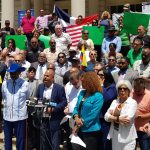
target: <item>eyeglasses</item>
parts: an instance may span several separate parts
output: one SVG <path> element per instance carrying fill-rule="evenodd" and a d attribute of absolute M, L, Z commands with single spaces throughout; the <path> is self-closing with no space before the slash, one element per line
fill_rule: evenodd
<path fill-rule="evenodd" d="M 82 33 L 85 34 L 90 34 L 88 33 Z"/>
<path fill-rule="evenodd" d="M 124 87 L 120 87 L 117 89 L 121 91 L 122 90 L 126 91 L 124 90 L 128 90 L 128 88 Z"/>
<path fill-rule="evenodd" d="M 118 62 L 118 64 L 125 64 L 125 62 Z"/>
<path fill-rule="evenodd" d="M 64 56 L 58 56 L 58 58 L 64 58 Z"/>
<path fill-rule="evenodd" d="M 56 70 L 54 68 L 50 67 L 46 68 L 49 69 Z"/>
<path fill-rule="evenodd" d="M 107 59 L 110 61 L 115 61 L 115 59 Z"/>
<path fill-rule="evenodd" d="M 98 76 L 102 76 L 103 78 L 104 74 L 97 74 Z"/>
<path fill-rule="evenodd" d="M 15 60 L 15 62 L 20 62 L 22 60 Z"/>
<path fill-rule="evenodd" d="M 92 55 L 96 56 L 97 54 L 90 53 L 92 54 L 89 55 L 91 55 L 94 56 Z"/>

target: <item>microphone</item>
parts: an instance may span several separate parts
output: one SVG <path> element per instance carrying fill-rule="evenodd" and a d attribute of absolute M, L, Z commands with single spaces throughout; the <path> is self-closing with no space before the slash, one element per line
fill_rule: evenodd
<path fill-rule="evenodd" d="M 44 98 L 42 103 L 44 104 L 42 105 L 47 105 L 47 107 L 52 107 L 53 108 L 57 106 L 57 103 L 54 102 L 49 99 Z"/>
<path fill-rule="evenodd" d="M 57 103 L 53 102 L 49 102 L 48 105 L 48 106 L 53 108 L 57 106 Z"/>

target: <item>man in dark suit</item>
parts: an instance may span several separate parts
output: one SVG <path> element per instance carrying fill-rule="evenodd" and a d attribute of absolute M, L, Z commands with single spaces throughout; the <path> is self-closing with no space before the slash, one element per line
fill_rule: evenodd
<path fill-rule="evenodd" d="M 35 77 L 38 81 L 39 79 L 39 83 L 42 83 L 44 74 L 47 69 L 48 64 L 47 61 L 46 54 L 43 52 L 41 52 L 38 57 L 38 61 L 31 64 L 31 66 L 35 68 L 36 69 L 36 73 Z"/>
<path fill-rule="evenodd" d="M 43 83 L 39 85 L 37 92 L 37 98 L 40 99 L 44 100 L 45 99 L 54 104 L 55 106 L 56 107 L 52 107 L 51 105 L 46 109 L 46 113 L 50 115 L 49 116 L 48 118 L 44 118 L 43 117 L 44 121 L 42 125 L 42 129 L 40 132 L 40 150 L 57 150 L 61 149 L 59 147 L 61 138 L 60 123 L 64 115 L 63 110 L 64 112 L 64 109 L 67 104 L 66 96 L 65 92 L 64 87 L 61 86 L 55 83 L 54 82 L 54 76 L 55 74 L 53 70 L 51 69 L 50 69 L 46 71 L 44 75 Z"/>
<path fill-rule="evenodd" d="M 129 80 L 131 84 L 133 83 L 134 79 L 138 78 L 138 76 L 139 76 L 137 71 L 135 71 L 131 68 L 128 68 L 129 64 L 129 62 L 128 58 L 124 57 L 120 59 L 118 63 L 120 65 L 118 66 L 120 70 L 113 73 L 112 74 L 113 77 L 116 84 L 119 80 L 121 80 L 126 79 L 124 80 Z"/>

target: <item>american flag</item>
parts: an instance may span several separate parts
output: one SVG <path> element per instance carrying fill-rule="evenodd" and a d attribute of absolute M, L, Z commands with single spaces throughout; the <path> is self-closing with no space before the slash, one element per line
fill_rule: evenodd
<path fill-rule="evenodd" d="M 72 42 L 72 47 L 76 47 L 79 41 L 81 40 L 82 36 L 82 27 L 85 25 L 72 25 L 74 26 L 70 26 L 66 27 L 66 33 L 67 33 L 71 36 Z"/>
<path fill-rule="evenodd" d="M 82 36 L 82 28 L 83 26 L 87 26 L 87 24 L 91 24 L 93 20 L 94 19 L 98 19 L 98 14 L 94 14 L 96 15 L 89 16 L 83 19 L 82 24 L 78 25 L 73 25 L 65 27 L 64 26 L 64 31 L 70 35 L 72 40 L 72 47 L 76 47 L 79 41 L 81 40 Z"/>
<path fill-rule="evenodd" d="M 82 23 L 78 25 L 79 24 L 76 24 L 77 21 L 75 17 L 72 17 L 60 8 L 56 6 L 54 6 L 54 11 L 57 15 L 59 19 L 59 20 L 63 26 L 63 28 L 64 26 L 63 31 L 67 33 L 71 36 L 72 42 L 72 47 L 76 47 L 78 42 L 79 42 L 82 37 L 82 27 L 92 23 L 93 19 L 98 19 L 98 16 L 100 15 L 96 14 L 83 18 Z M 70 25 L 73 23 L 75 25 Z"/>

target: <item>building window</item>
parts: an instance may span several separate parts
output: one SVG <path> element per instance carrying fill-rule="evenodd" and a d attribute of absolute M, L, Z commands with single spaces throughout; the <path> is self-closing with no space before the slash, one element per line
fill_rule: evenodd
<path fill-rule="evenodd" d="M 63 9 L 63 12 L 64 10 L 67 14 L 68 13 L 68 9 Z"/>
<path fill-rule="evenodd" d="M 116 13 L 122 13 L 123 11 L 123 5 L 118 5 L 120 6 L 111 6 L 110 9 L 111 14 Z M 131 11 L 136 12 L 142 12 L 142 4 L 133 4 L 135 5 L 131 5 Z"/>

